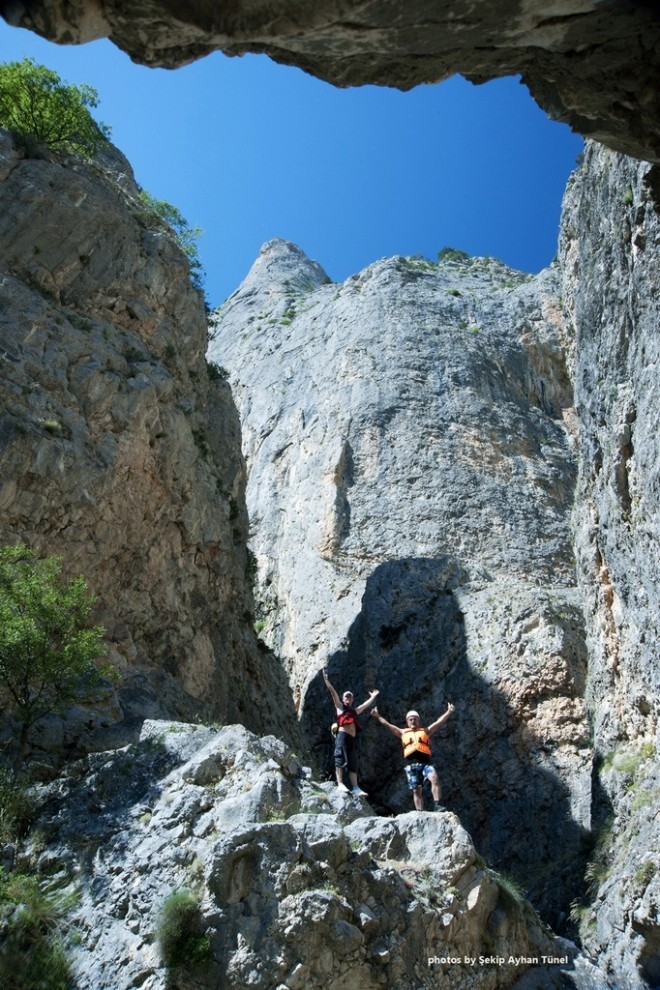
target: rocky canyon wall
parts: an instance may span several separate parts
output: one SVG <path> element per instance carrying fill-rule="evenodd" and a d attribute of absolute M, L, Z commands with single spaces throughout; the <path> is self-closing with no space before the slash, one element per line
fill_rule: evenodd
<path fill-rule="evenodd" d="M 411 703 L 430 718 L 454 700 L 457 711 L 438 737 L 436 750 L 448 807 L 428 841 L 455 846 L 466 828 L 472 837 L 453 866 L 432 867 L 415 844 L 418 827 L 404 814 L 394 832 L 362 809 L 344 808 L 330 782 L 319 786 L 279 746 L 229 731 L 227 753 L 203 730 L 201 763 L 173 775 L 156 726 L 142 739 L 127 792 L 115 784 L 124 754 L 94 757 L 48 791 L 47 820 L 58 836 L 41 855 L 44 869 L 78 870 L 78 845 L 103 844 L 107 854 L 86 865 L 77 975 L 90 986 L 107 977 L 159 987 L 166 977 L 152 949 L 155 911 L 171 884 L 195 875 L 206 891 L 204 909 L 227 985 L 271 978 L 258 960 L 265 951 L 288 985 L 328 979 L 451 986 L 474 972 L 422 972 L 417 956 L 436 943 L 479 952 L 495 938 L 504 951 L 544 952 L 537 929 L 511 918 L 478 854 L 516 874 L 547 919 L 563 929 L 572 900 L 582 908 L 581 942 L 601 967 L 597 977 L 580 958 L 560 973 L 565 986 L 651 987 L 658 973 L 656 703 L 653 608 L 627 589 L 653 585 L 655 333 L 657 221 L 648 168 L 591 147 L 566 196 L 560 263 L 535 278 L 449 251 L 438 265 L 418 258 L 383 259 L 338 287 L 293 244 L 267 243 L 248 278 L 215 316 L 209 359 L 230 369 L 243 422 L 253 543 L 259 566 L 257 629 L 280 656 L 317 763 L 327 768 L 331 708 L 317 673 L 326 662 L 339 687 L 381 687 L 381 710 L 399 724 Z M 3 537 L 62 552 L 74 571 L 87 573 L 126 679 L 107 721 L 172 710 L 201 712 L 207 697 L 170 664 L 172 648 L 198 679 L 209 669 L 189 640 L 190 609 L 214 644 L 215 711 L 226 721 L 235 705 L 262 730 L 293 710 L 268 706 L 282 686 L 252 639 L 252 603 L 245 582 L 244 466 L 229 388 L 205 365 L 203 322 L 176 307 L 200 306 L 170 235 L 137 216 L 130 170 L 116 155 L 99 172 L 69 161 L 27 159 L 4 141 L 3 305 Z M 362 778 L 379 810 L 408 810 L 397 743 L 368 721 L 362 743 Z M 591 864 L 592 888 L 581 886 L 586 837 L 613 815 Z M 199 576 L 200 545 L 166 543 L 163 533 L 198 534 L 218 562 Z M 78 833 L 63 830 L 58 803 L 65 792 L 80 805 Z M 518 974 L 481 969 L 478 986 L 507 987 Z M 300 927 L 307 911 L 323 911 L 316 938 L 304 939 Z M 550 986 L 560 971 L 533 969 L 525 986 Z M 278 880 L 263 886 L 256 866 L 278 860 Z M 351 957 L 325 947 L 342 933 L 351 935 Z M 267 937 L 243 905 L 272 917 Z M 149 873 L 150 887 L 126 893 L 129 878 Z M 415 953 L 383 940 L 394 926 Z M 157 871 L 154 856 L 164 840 L 172 857 Z M 436 893 L 417 908 L 424 877 Z M 418 912 L 407 927 L 396 923 L 398 910 Z M 330 856 L 333 890 L 319 880 Z M 172 727 L 179 748 L 192 730 Z M 362 915 L 349 905 L 363 896 L 370 902 Z M 18 209 L 36 219 L 17 224 Z"/>
<path fill-rule="evenodd" d="M 0 133 L 0 347 L 2 402 L 0 413 L 0 541 L 28 543 L 43 554 L 61 553 L 67 575 L 83 573 L 98 600 L 95 618 L 106 628 L 111 660 L 121 673 L 117 696 L 113 691 L 96 716 L 85 715 L 67 727 L 66 747 L 107 743 L 110 726 L 131 730 L 148 714 L 240 720 L 262 729 L 269 724 L 284 734 L 296 720 L 287 717 L 288 691 L 278 668 L 260 653 L 248 620 L 252 607 L 245 542 L 244 467 L 240 451 L 240 429 L 227 384 L 210 376 L 205 359 L 208 326 L 201 293 L 191 285 L 187 262 L 173 236 L 141 202 L 128 163 L 113 149 L 92 165 L 52 156 L 26 158 L 4 131 Z"/>
<path fill-rule="evenodd" d="M 575 331 L 574 380 L 579 426 L 579 465 L 574 520 L 578 580 L 584 605 L 589 661 L 587 696 L 597 752 L 594 798 L 594 823 L 599 839 L 590 871 L 592 896 L 583 912 L 582 933 L 586 945 L 605 970 L 616 972 L 622 986 L 655 986 L 660 979 L 660 877 L 658 817 L 660 790 L 657 766 L 658 722 L 658 618 L 659 456 L 657 415 L 660 393 L 658 354 L 660 245 L 659 196 L 654 169 L 592 145 L 587 147 L 585 165 L 576 173 L 565 195 L 561 240 L 564 304 Z"/>
<path fill-rule="evenodd" d="M 0 538 L 62 553 L 70 571 L 86 573 L 124 681 L 89 715 L 58 729 L 69 749 L 124 741 L 145 716 L 215 717 L 288 736 L 296 720 L 288 689 L 320 768 L 328 768 L 330 706 L 317 673 L 326 662 L 338 687 L 381 688 L 381 710 L 399 724 L 409 704 L 434 717 L 452 699 L 458 710 L 438 735 L 437 752 L 447 802 L 489 861 L 516 872 L 552 924 L 563 927 L 571 904 L 582 942 L 612 990 L 640 990 L 660 984 L 657 728 L 658 684 L 657 477 L 658 171 L 591 145 L 566 195 L 559 265 L 530 280 L 489 259 L 387 259 L 337 286 L 294 245 L 270 241 L 249 276 L 216 316 L 210 359 L 229 369 L 245 432 L 252 538 L 259 565 L 258 612 L 253 617 L 239 422 L 227 384 L 208 373 L 204 308 L 171 235 L 140 210 L 129 165 L 115 155 L 92 169 L 68 159 L 26 159 L 2 133 L 0 151 L 0 317 L 3 402 L 0 427 Z M 0 4 L 1 15 L 65 43 L 107 35 L 146 64 L 181 64 L 214 50 L 263 52 L 341 85 L 375 82 L 406 87 L 461 72 L 475 81 L 518 72 L 550 115 L 616 148 L 655 162 L 660 158 L 656 4 L 583 2 L 449 5 L 371 3 L 177 5 L 13 1 Z M 371 721 L 362 736 L 362 777 L 380 811 L 409 808 L 397 744 Z M 229 844 L 205 866 L 221 916 L 229 899 L 221 877 L 236 877 L 237 905 L 250 902 Z M 319 841 L 341 867 L 349 863 L 346 841 L 332 822 Z M 263 850 L 271 807 L 258 807 L 249 843 Z M 307 821 L 285 826 L 288 844 L 305 850 Z M 116 902 L 141 938 L 138 898 Z M 200 829 L 198 794 L 178 836 Z M 254 928 L 236 906 L 229 921 L 244 939 Z M 237 986 L 254 961 L 247 950 L 234 959 Z M 595 834 L 586 887 L 581 882 L 586 840 Z M 353 925 L 357 918 L 333 900 L 334 922 Z M 306 896 L 289 903 L 292 925 L 308 910 Z M 360 970 L 343 964 L 333 974 L 361 985 Z M 281 658 L 285 676 L 253 634 L 258 632 Z M 292 895 L 301 870 L 291 862 Z"/>
<path fill-rule="evenodd" d="M 556 270 L 531 280 L 491 260 L 454 259 L 436 267 L 416 258 L 385 261 L 337 287 L 295 247 L 276 240 L 266 248 L 250 286 L 239 291 L 223 312 L 240 345 L 254 333 L 265 347 L 258 362 L 249 342 L 243 353 L 265 379 L 241 397 L 254 407 L 261 442 L 250 442 L 250 463 L 276 466 L 252 524 L 273 541 L 257 626 L 287 659 L 288 674 L 255 639 L 239 421 L 219 363 L 227 363 L 219 329 L 207 364 L 205 311 L 172 234 L 143 209 L 127 162 L 111 148 L 93 166 L 47 154 L 28 158 L 3 132 L 0 201 L 2 362 L 1 539 L 62 554 L 67 574 L 84 573 L 98 598 L 96 619 L 106 626 L 112 659 L 123 675 L 117 690 L 68 720 L 39 725 L 36 756 L 100 749 L 38 791 L 46 848 L 29 839 L 20 856 L 82 897 L 72 922 L 81 941 L 72 953 L 79 985 L 166 986 L 169 978 L 153 944 L 159 911 L 174 883 L 199 885 L 215 960 L 208 980 L 271 987 L 273 974 L 289 985 L 452 986 L 466 980 L 485 990 L 512 985 L 534 955 L 564 953 L 483 862 L 538 869 L 529 890 L 553 921 L 565 914 L 571 876 L 579 875 L 581 835 L 590 817 L 585 797 L 590 758 L 582 700 L 585 661 L 570 549 L 563 534 L 576 467 L 565 423 L 571 420 Z M 277 740 L 259 741 L 237 726 L 218 755 L 213 730 L 155 723 L 135 749 L 121 749 L 151 714 L 241 722 L 295 738 L 290 679 L 309 735 L 327 745 L 330 713 L 315 676 L 325 651 L 334 676 L 364 684 L 377 677 L 394 718 L 405 693 L 430 709 L 455 697 L 459 712 L 442 749 L 458 751 L 443 774 L 450 799 L 478 838 L 479 853 L 456 815 L 405 816 L 392 827 L 365 805 L 346 804 L 331 782 L 319 784 Z M 375 737 L 364 762 L 376 806 L 408 810 L 397 754 Z M 437 944 L 446 953 L 515 955 L 512 966 L 427 963 Z M 201 763 L 167 780 L 170 769 L 202 746 Z M 520 683 L 510 675 L 512 649 L 526 672 Z M 556 839 L 567 816 L 574 825 Z"/>
<path fill-rule="evenodd" d="M 658 535 L 657 330 L 659 322 L 658 281 L 659 244 L 658 223 L 659 196 L 649 167 L 588 145 L 585 166 L 575 174 L 566 193 L 561 239 L 564 306 L 575 328 L 574 373 L 579 420 L 579 470 L 575 520 L 581 586 L 588 591 L 588 614 L 598 617 L 589 623 L 590 665 L 590 701 L 599 742 L 606 749 L 619 739 L 654 738 L 658 722 L 658 582 L 656 552 Z"/>
<path fill-rule="evenodd" d="M 658 191 L 653 168 L 590 144 L 564 198 L 558 267 L 529 280 L 489 260 L 446 256 L 438 266 L 417 258 L 384 259 L 340 286 L 329 285 L 321 268 L 285 241 L 267 243 L 242 286 L 217 313 L 211 355 L 229 368 L 244 426 L 254 546 L 260 564 L 259 626 L 288 668 L 305 729 L 330 773 L 329 700 L 317 673 L 326 663 L 339 689 L 350 685 L 360 698 L 377 685 L 381 710 L 398 725 L 411 705 L 428 721 L 452 699 L 458 708 L 437 742 L 446 799 L 491 860 L 516 871 L 556 925 L 565 924 L 568 907 L 589 955 L 598 961 L 604 986 L 635 989 L 657 985 L 660 969 L 657 754 L 657 463 Z M 368 721 L 361 742 L 362 781 L 384 808 L 402 810 L 409 799 L 401 778 L 399 745 Z M 588 852 L 585 887 L 576 881 Z"/>
<path fill-rule="evenodd" d="M 537 868 L 534 892 L 556 917 L 562 913 L 590 814 L 591 753 L 584 701 L 586 655 L 569 529 L 575 477 L 572 394 L 563 356 L 567 329 L 562 320 L 557 269 L 534 278 L 512 271 L 493 259 L 472 259 L 450 251 L 439 265 L 412 258 L 384 259 L 337 287 L 295 245 L 275 240 L 265 245 L 247 278 L 215 316 L 209 355 L 228 368 L 243 425 L 253 549 L 259 562 L 258 606 L 261 634 L 288 668 L 304 729 L 321 765 L 331 770 L 331 704 L 319 673 L 325 665 L 340 692 L 350 685 L 359 700 L 373 687 L 380 688 L 379 708 L 391 722 L 402 725 L 407 708 L 417 708 L 428 725 L 452 700 L 457 712 L 444 729 L 438 752 L 447 798 L 491 861 L 529 874 L 529 865 L 553 862 L 552 874 Z M 411 801 L 401 770 L 400 746 L 367 717 L 361 743 L 362 784 L 383 807 L 400 812 Z"/>

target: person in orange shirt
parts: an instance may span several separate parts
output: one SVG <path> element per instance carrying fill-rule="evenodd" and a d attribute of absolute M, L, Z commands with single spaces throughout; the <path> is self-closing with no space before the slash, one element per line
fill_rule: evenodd
<path fill-rule="evenodd" d="M 378 694 L 378 690 L 372 691 L 367 700 L 357 707 L 353 707 L 353 693 L 345 690 L 341 700 L 335 689 L 330 682 L 326 668 L 323 668 L 323 677 L 336 709 L 336 720 L 338 728 L 335 740 L 334 758 L 338 788 L 358 796 L 366 793 L 359 788 L 357 775 L 358 767 L 356 741 L 357 732 L 362 729 L 358 716 L 371 705 Z M 343 778 L 346 771 L 350 784 L 350 789 Z"/>
<path fill-rule="evenodd" d="M 425 729 L 421 727 L 419 713 L 413 710 L 409 711 L 406 716 L 406 728 L 400 728 L 392 724 L 380 715 L 376 706 L 371 711 L 371 715 L 375 718 L 401 741 L 403 747 L 404 767 L 416 810 L 424 811 L 423 784 L 426 778 L 430 782 L 435 811 L 443 810 L 441 802 L 441 785 L 439 776 L 432 762 L 432 752 L 430 744 L 430 737 L 454 712 L 455 706 L 449 702 L 446 712 Z"/>

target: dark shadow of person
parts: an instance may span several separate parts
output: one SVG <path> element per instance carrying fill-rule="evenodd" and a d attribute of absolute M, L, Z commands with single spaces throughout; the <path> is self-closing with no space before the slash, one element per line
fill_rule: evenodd
<path fill-rule="evenodd" d="M 486 582 L 477 590 L 468 584 L 465 572 L 455 560 L 445 559 L 402 559 L 379 565 L 367 581 L 361 611 L 348 630 L 345 647 L 329 658 L 328 671 L 338 690 L 352 690 L 360 700 L 371 688 L 379 688 L 378 709 L 392 724 L 404 726 L 407 709 L 419 710 L 422 726 L 432 723 L 452 702 L 457 710 L 432 738 L 435 765 L 441 778 L 444 807 L 456 813 L 489 865 L 514 877 L 553 930 L 566 933 L 570 904 L 583 894 L 583 872 L 589 848 L 592 761 L 588 726 L 582 702 L 586 672 L 586 652 L 581 614 L 570 595 L 535 587 L 502 589 Z M 401 743 L 365 712 L 359 742 L 359 780 L 374 808 L 385 815 L 413 810 L 405 779 Z M 309 687 L 302 713 L 302 728 L 316 752 L 319 764 L 331 773 L 332 738 L 328 729 L 333 715 L 320 674 Z M 550 682 L 547 675 L 548 656 L 534 657 L 534 642 L 522 660 L 511 631 L 518 626 L 533 632 L 538 615 L 545 630 L 554 623 L 563 635 L 555 637 L 557 655 L 550 658 L 560 675 Z M 467 602 L 470 616 L 470 657 L 462 602 Z"/>

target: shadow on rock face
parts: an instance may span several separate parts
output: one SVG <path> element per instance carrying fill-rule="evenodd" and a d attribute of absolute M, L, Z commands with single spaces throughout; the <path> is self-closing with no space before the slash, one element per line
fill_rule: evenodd
<path fill-rule="evenodd" d="M 373 688 L 379 688 L 378 709 L 389 722 L 404 727 L 406 710 L 417 709 L 423 726 L 434 722 L 452 701 L 456 711 L 432 736 L 433 760 L 441 779 L 444 805 L 458 815 L 488 863 L 513 875 L 556 930 L 565 928 L 570 904 L 581 892 L 590 823 L 591 754 L 581 698 L 584 686 L 581 619 L 560 595 L 539 607 L 539 589 L 502 588 L 465 592 L 465 574 L 455 560 L 403 559 L 378 566 L 367 582 L 361 611 L 352 624 L 344 646 L 328 663 L 330 678 L 338 691 L 353 690 L 358 706 Z M 400 742 L 365 712 L 361 718 L 363 730 L 358 736 L 360 783 L 383 814 L 398 814 L 412 810 L 412 797 L 406 786 Z M 302 726 L 329 778 L 333 776 L 332 706 L 320 674 L 307 691 Z M 505 642 L 506 668 L 489 648 L 488 621 L 497 629 L 500 645 L 508 632 L 518 645 Z M 561 726 L 572 717 L 576 720 L 572 730 L 584 738 L 567 742 Z M 548 674 L 564 655 L 564 679 L 551 684 Z M 523 615 L 531 647 L 520 648 L 518 629 Z M 461 601 L 472 594 L 469 639 Z M 539 626 L 545 626 L 546 654 L 538 649 Z M 545 702 L 549 705 L 545 720 L 540 713 Z M 481 593 L 483 599 L 477 608 L 473 598 Z"/>

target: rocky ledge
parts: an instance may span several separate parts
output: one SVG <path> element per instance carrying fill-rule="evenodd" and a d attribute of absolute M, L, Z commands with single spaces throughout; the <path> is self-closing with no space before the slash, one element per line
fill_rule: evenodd
<path fill-rule="evenodd" d="M 45 850 L 34 842 L 14 853 L 35 870 L 50 877 L 52 888 L 76 890 L 79 900 L 68 921 L 77 987 L 158 990 L 168 986 L 271 990 L 357 990 L 471 987 L 477 990 L 511 987 L 530 969 L 541 987 L 547 975 L 570 981 L 574 966 L 570 945 L 543 932 L 533 911 L 506 879 L 491 871 L 477 854 L 470 837 L 454 813 L 411 813 L 394 818 L 376 817 L 367 799 L 340 793 L 332 783 L 316 781 L 287 745 L 272 736 L 257 737 L 238 724 L 217 729 L 174 722 L 145 722 L 139 743 L 92 756 L 69 767 L 65 775 L 41 789 L 39 827 L 32 835 L 48 836 Z M 203 963 L 167 967 L 157 934 L 163 908 L 174 891 L 185 892 L 198 904 L 197 924 L 207 950 Z"/>

